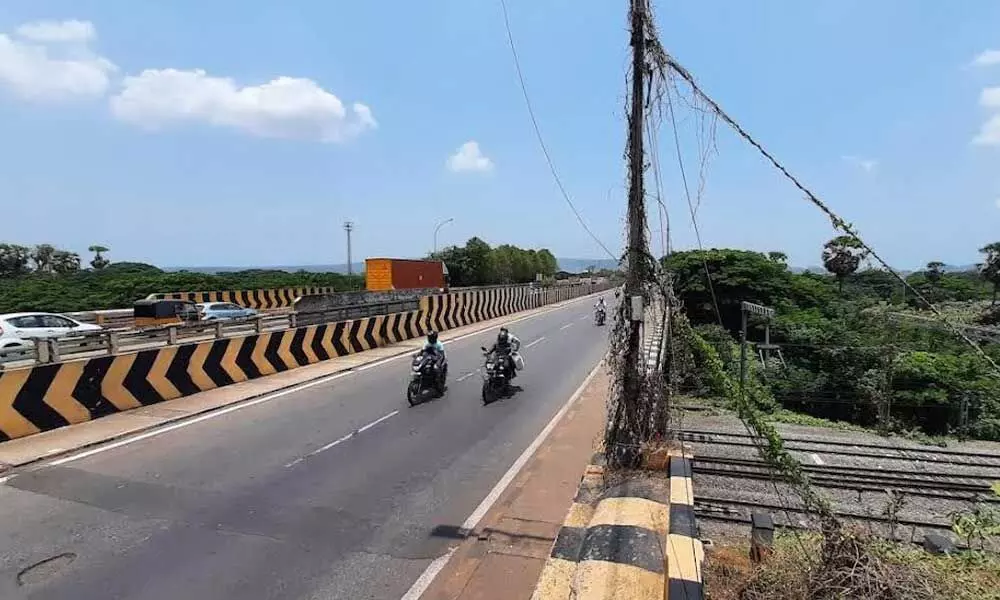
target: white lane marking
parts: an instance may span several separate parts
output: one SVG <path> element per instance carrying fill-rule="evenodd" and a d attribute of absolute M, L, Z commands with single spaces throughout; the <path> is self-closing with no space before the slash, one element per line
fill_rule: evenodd
<path fill-rule="evenodd" d="M 337 439 L 321 447 L 316 450 L 285 465 L 286 468 L 291 467 L 301 462 L 310 457 L 314 456 L 331 449 L 336 446 L 356 436 L 399 413 L 397 410 L 379 418 L 372 422 Z"/>
<path fill-rule="evenodd" d="M 590 319 L 590 316 L 588 315 L 584 315 L 579 318 L 580 321 L 584 321 Z"/>
<path fill-rule="evenodd" d="M 461 382 L 471 377 L 480 371 L 478 370 L 474 371 L 472 371 L 456 379 L 456 382 Z"/>
<path fill-rule="evenodd" d="M 168 425 L 117 441 L 46 463 L 49 466 L 59 466 L 155 437 L 186 427 L 254 406 L 354 374 L 360 371 L 360 367 L 339 372 L 311 381 L 295 385 L 286 389 L 266 394 L 256 398 L 211 411 L 195 417 Z M 560 310 L 580 301 L 585 300 L 588 296 L 582 296 L 545 310 L 510 321 L 509 324 L 515 323 L 547 314 Z M 386 364 L 412 355 L 411 351 L 409 351 L 364 365 L 366 369 Z M 442 342 L 446 344 L 482 334 L 493 327 L 488 327 Z"/>
<path fill-rule="evenodd" d="M 10 475 L 6 476 L 0 477 L 0 485 L 4 484 L 15 476 L 16 475 Z"/>
<path fill-rule="evenodd" d="M 436 559 L 431 563 L 414 583 L 408 591 L 402 596 L 401 600 L 418 600 L 427 589 L 439 573 L 445 566 L 457 549 L 457 546 L 449 549 L 447 553 Z"/>
<path fill-rule="evenodd" d="M 489 493 L 462 525 L 462 529 L 469 531 L 473 530 L 545 440 L 561 419 L 582 394 L 583 391 L 604 365 L 603 359 L 588 375 L 579 387 L 532 442 L 517 459 Z M 402 596 L 401 600 L 418 600 L 445 566 L 457 548 L 452 548 L 444 555 L 434 560 L 420 576 L 407 593 Z"/>
<path fill-rule="evenodd" d="M 535 345 L 547 339 L 543 336 L 532 342 L 524 346 L 526 348 L 530 348 Z"/>
<path fill-rule="evenodd" d="M 560 328 L 560 330 L 565 330 L 573 326 L 573 323 L 567 323 Z"/>
<path fill-rule="evenodd" d="M 818 465 L 824 465 L 823 461 L 819 455 L 815 453 L 810 454 L 810 455 L 814 462 Z"/>

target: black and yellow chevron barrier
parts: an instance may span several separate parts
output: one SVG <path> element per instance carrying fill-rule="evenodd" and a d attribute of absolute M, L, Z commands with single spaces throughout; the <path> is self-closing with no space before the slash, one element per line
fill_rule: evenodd
<path fill-rule="evenodd" d="M 543 295 L 523 287 L 465 291 L 422 298 L 420 310 L 310 326 L 293 329 L 172 346 L 110 356 L 0 371 L 0 442 L 149 405 L 422 336 L 432 329 L 442 331 L 544 305 Z M 579 286 L 559 293 L 580 296 L 597 290 L 593 287 Z"/>
<path fill-rule="evenodd" d="M 441 331 L 471 324 L 542 306 L 544 303 L 540 294 L 526 287 L 516 288 L 496 288 L 484 290 L 465 291 L 427 296 L 421 299 L 421 310 L 428 318 L 427 324 L 430 329 Z"/>
<path fill-rule="evenodd" d="M 309 295 L 333 294 L 338 291 L 333 287 L 294 287 L 288 288 L 187 292 L 175 292 L 151 294 L 148 299 L 166 299 L 187 300 L 198 303 L 207 302 L 229 302 L 246 308 L 263 309 L 285 308 L 293 305 L 296 298 Z"/>
<path fill-rule="evenodd" d="M 0 372 L 0 441 L 29 435 L 135 408 L 165 401 L 421 336 L 426 333 L 425 320 L 419 311 L 413 311 L 232 338 L 152 349 L 138 352 Z"/>
<path fill-rule="evenodd" d="M 599 600 L 626 598 L 633 600 L 673 599 L 702 600 L 701 565 L 704 558 L 702 543 L 697 537 L 693 510 L 690 459 L 670 457 L 670 480 L 640 475 L 625 475 L 610 487 L 605 480 L 603 467 L 595 464 L 588 466 L 573 503 L 557 536 L 535 589 L 532 600 Z"/>

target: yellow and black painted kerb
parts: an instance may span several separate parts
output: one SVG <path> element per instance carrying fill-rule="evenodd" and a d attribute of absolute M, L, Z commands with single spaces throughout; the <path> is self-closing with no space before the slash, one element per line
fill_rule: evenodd
<path fill-rule="evenodd" d="M 702 600 L 704 594 L 702 574 L 702 566 L 705 557 L 703 544 L 698 535 L 696 517 L 694 511 L 694 499 L 692 479 L 692 465 L 690 457 L 671 456 L 669 461 L 670 497 L 669 529 L 667 551 L 667 572 L 668 578 L 666 599 Z"/>
<path fill-rule="evenodd" d="M 175 292 L 151 294 L 149 299 L 170 299 L 187 300 L 198 303 L 209 302 L 229 302 L 246 308 L 263 309 L 285 308 L 293 306 L 295 299 L 299 297 L 310 295 L 332 294 L 338 291 L 332 287 L 297 287 L 291 288 L 186 292 Z"/>
<path fill-rule="evenodd" d="M 159 348 L 133 353 L 0 372 L 0 441 L 21 437 L 192 394 L 421 336 L 427 333 L 420 314 L 414 311 L 212 341 Z"/>
<path fill-rule="evenodd" d="M 601 470 L 600 466 L 590 465 L 580 487 L 577 496 L 557 537 L 536 588 L 533 600 L 567 599 L 596 600 L 627 598 L 635 600 L 662 599 L 664 594 L 666 566 L 665 553 L 669 523 L 669 483 L 661 479 L 627 476 L 610 486 L 588 479 L 588 475 Z"/>
<path fill-rule="evenodd" d="M 0 442 L 193 394 L 425 335 L 430 329 L 445 330 L 535 307 L 527 288 L 464 291 L 422 298 L 420 310 L 204 342 L 164 347 L 137 352 L 5 371 L 0 372 Z M 267 290 L 254 292 L 253 300 L 263 307 Z M 322 293 L 322 288 L 295 288 L 295 292 Z M 224 291 L 207 298 L 228 301 Z M 282 298 L 291 299 L 291 291 Z M 581 288 L 577 295 L 588 292 Z"/>

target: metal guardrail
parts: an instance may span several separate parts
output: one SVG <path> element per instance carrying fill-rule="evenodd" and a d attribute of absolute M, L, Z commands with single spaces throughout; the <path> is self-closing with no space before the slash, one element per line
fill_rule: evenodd
<path fill-rule="evenodd" d="M 264 314 L 247 319 L 204 321 L 138 329 L 112 329 L 56 338 L 34 338 L 34 347 L 24 347 L 0 349 L 0 368 L 7 364 L 30 362 L 41 364 L 52 363 L 88 355 L 101 354 L 113 355 L 122 352 L 145 350 L 161 346 L 239 336 L 394 313 L 413 311 L 419 309 L 419 299 L 402 301 L 342 306 L 329 310 L 304 313 Z"/>

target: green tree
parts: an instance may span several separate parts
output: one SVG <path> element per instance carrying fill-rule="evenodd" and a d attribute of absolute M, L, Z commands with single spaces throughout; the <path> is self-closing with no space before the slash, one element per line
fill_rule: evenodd
<path fill-rule="evenodd" d="M 827 242 L 824 246 L 822 257 L 824 268 L 835 276 L 838 282 L 838 289 L 842 293 L 845 279 L 859 268 L 861 262 L 867 255 L 861 244 L 856 238 L 846 235 L 841 235 Z"/>
<path fill-rule="evenodd" d="M 944 274 L 944 263 L 939 261 L 932 261 L 926 264 L 925 274 L 927 281 L 933 286 L 937 286 L 940 282 Z"/>
<path fill-rule="evenodd" d="M 78 254 L 62 250 L 57 250 L 52 254 L 51 267 L 51 271 L 59 275 L 64 275 L 75 272 L 80 270 L 81 260 Z"/>
<path fill-rule="evenodd" d="M 56 252 L 56 248 L 49 244 L 41 244 L 35 246 L 31 251 L 30 258 L 34 266 L 34 270 L 39 273 L 51 273 L 53 269 L 53 259 Z"/>
<path fill-rule="evenodd" d="M 558 262 L 554 255 L 547 249 L 543 248 L 537 252 L 538 270 L 544 277 L 553 277 L 558 269 Z"/>
<path fill-rule="evenodd" d="M 90 262 L 91 267 L 95 270 L 100 270 L 106 268 L 110 263 L 110 261 L 103 257 L 102 253 L 110 251 L 110 249 L 101 245 L 92 245 L 87 249 L 95 254 L 95 255 Z"/>
<path fill-rule="evenodd" d="M 995 242 L 981 248 L 979 252 L 985 255 L 985 259 L 980 268 L 980 273 L 983 279 L 992 284 L 992 304 L 996 304 L 998 292 L 1000 289 L 1000 242 Z"/>
<path fill-rule="evenodd" d="M 29 263 L 31 252 L 29 248 L 20 245 L 3 243 L 5 244 L 0 244 L 0 278 L 10 278 L 23 276 L 30 272 Z"/>
<path fill-rule="evenodd" d="M 786 253 L 777 251 L 772 251 L 767 253 L 769 260 L 773 261 L 778 263 L 787 264 L 788 257 Z"/>

